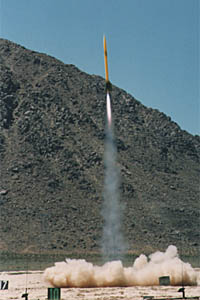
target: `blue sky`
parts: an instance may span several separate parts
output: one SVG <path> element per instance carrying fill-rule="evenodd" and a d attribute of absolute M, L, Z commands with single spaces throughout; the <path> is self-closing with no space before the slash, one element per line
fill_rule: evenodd
<path fill-rule="evenodd" d="M 143 104 L 148 107 L 156 108 L 167 115 L 183 129 L 193 134 L 199 134 L 200 130 L 199 87 L 199 17 L 200 13 L 199 0 L 0 0 L 0 36 L 22 45 L 29 49 L 49 54 L 61 60 L 65 63 L 74 64 L 80 69 L 90 74 L 104 76 L 103 37 L 105 33 L 107 40 L 109 72 L 110 81 L 114 84 L 130 93 Z"/>

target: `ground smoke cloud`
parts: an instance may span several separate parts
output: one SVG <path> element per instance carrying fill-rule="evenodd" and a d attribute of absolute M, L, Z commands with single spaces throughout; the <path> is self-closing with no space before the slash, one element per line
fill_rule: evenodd
<path fill-rule="evenodd" d="M 64 262 L 58 262 L 52 267 L 46 269 L 44 273 L 44 278 L 47 283 L 55 287 L 91 287 L 138 286 L 148 286 L 159 285 L 159 277 L 164 276 L 170 276 L 171 285 L 197 285 L 197 272 L 193 269 L 189 263 L 185 263 L 180 260 L 175 246 L 169 246 L 165 252 L 157 252 L 149 256 L 149 260 L 145 255 L 141 254 L 130 267 L 123 267 L 123 266 L 121 261 L 113 261 L 105 263 L 103 266 L 97 266 L 82 259 L 78 260 L 72 259 L 68 259 Z"/>

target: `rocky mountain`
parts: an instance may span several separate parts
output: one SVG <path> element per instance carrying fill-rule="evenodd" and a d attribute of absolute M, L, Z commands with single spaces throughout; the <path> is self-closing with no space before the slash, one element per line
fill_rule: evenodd
<path fill-rule="evenodd" d="M 0 39 L 0 194 L 0 249 L 19 252 L 28 251 L 32 252 L 43 251 L 99 251 L 103 225 L 101 212 L 102 206 L 102 195 L 104 180 L 104 165 L 103 161 L 105 132 L 105 80 L 99 76 L 86 74 L 73 65 L 67 65 L 56 59 L 47 55 L 28 50 L 7 40 Z M 199 254 L 199 214 L 200 136 L 194 136 L 183 130 L 164 113 L 146 107 L 129 94 L 113 85 L 112 94 L 112 103 L 115 126 L 115 137 L 118 154 L 118 165 L 121 175 L 121 183 L 120 187 L 121 199 L 125 206 L 123 222 L 124 235 L 128 242 L 129 250 L 135 252 L 146 252 L 165 249 L 170 244 L 176 245 L 183 253 L 195 255 Z"/>

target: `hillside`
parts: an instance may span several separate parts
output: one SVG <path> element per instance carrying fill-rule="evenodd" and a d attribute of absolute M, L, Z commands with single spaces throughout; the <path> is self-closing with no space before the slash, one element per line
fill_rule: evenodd
<path fill-rule="evenodd" d="M 103 161 L 105 130 L 105 80 L 99 76 L 86 74 L 73 65 L 67 65 L 52 57 L 32 51 L 4 39 L 0 39 L 0 159 L 1 166 L 0 199 L 0 250 L 19 251 L 99 251 L 99 243 L 102 233 L 103 222 L 101 214 L 104 176 L 104 166 Z M 118 152 L 118 164 L 121 175 L 121 200 L 125 205 L 123 224 L 130 251 L 148 251 L 165 249 L 169 244 L 175 244 L 184 253 L 199 255 L 199 213 L 200 137 L 192 135 L 183 130 L 167 116 L 160 111 L 146 107 L 129 94 L 114 85 L 112 92 L 112 101 L 115 123 L 115 135 Z"/>

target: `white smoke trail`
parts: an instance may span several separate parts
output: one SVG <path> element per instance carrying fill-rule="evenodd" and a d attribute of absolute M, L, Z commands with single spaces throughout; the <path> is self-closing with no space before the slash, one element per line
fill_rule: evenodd
<path fill-rule="evenodd" d="M 104 260 L 107 261 L 111 259 L 120 259 L 126 249 L 126 245 L 123 237 L 122 230 L 122 224 L 123 206 L 120 202 L 120 198 L 119 187 L 120 176 L 119 171 L 117 167 L 117 152 L 116 147 L 114 142 L 113 131 L 110 96 L 107 92 L 107 117 L 108 125 L 106 129 L 105 151 L 104 155 L 105 171 L 104 188 L 103 195 L 104 201 L 103 206 L 102 213 L 104 220 L 104 224 L 102 242 L 102 249 Z"/>
<path fill-rule="evenodd" d="M 176 246 L 169 246 L 165 252 L 157 252 L 149 256 L 149 259 L 143 254 L 135 260 L 132 266 L 124 268 L 121 261 L 114 261 L 105 263 L 103 266 L 97 266 L 83 260 L 68 259 L 64 262 L 55 263 L 55 266 L 46 269 L 44 273 L 44 280 L 52 286 L 57 287 L 95 287 L 144 286 L 152 286 L 159 285 L 159 277 L 166 276 L 170 276 L 170 285 L 197 285 L 197 281 L 199 277 L 199 273 L 193 269 L 189 263 L 183 263 L 178 256 Z"/>

